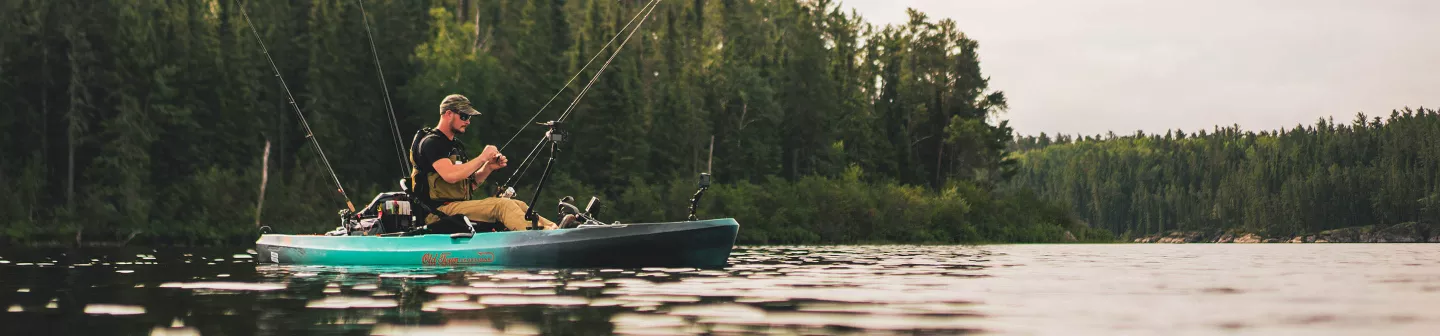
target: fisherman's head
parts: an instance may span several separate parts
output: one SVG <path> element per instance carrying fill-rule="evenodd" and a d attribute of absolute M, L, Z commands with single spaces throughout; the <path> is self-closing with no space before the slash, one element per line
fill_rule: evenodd
<path fill-rule="evenodd" d="M 469 100 L 465 96 L 457 94 L 452 94 L 444 98 L 440 105 L 441 120 L 440 123 L 441 127 L 448 127 L 455 134 L 463 134 L 467 129 L 471 121 L 472 117 L 480 115 L 471 105 Z"/>

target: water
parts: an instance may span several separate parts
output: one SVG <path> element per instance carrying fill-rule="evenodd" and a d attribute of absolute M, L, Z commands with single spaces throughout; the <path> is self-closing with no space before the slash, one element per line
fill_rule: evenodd
<path fill-rule="evenodd" d="M 281 266 L 255 263 L 244 249 L 98 249 L 76 250 L 13 249 L 0 253 L 0 326 L 4 334 L 146 334 L 159 335 L 339 334 L 348 335 L 474 333 L 543 334 L 975 334 L 1433 334 L 1440 329 L 1440 244 L 1212 244 L 1166 245 L 1124 245 L 862 246 L 788 247 L 741 247 L 732 255 L 730 268 L 716 270 L 654 268 L 562 270 L 467 268 Z"/>

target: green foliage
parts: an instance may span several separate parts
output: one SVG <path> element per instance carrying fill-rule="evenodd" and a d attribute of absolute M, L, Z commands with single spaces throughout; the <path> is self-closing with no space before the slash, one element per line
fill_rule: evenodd
<path fill-rule="evenodd" d="M 1385 225 L 1415 221 L 1434 222 L 1440 219 L 1437 194 L 1440 190 L 1440 141 L 1440 114 L 1433 109 L 1393 110 L 1388 118 L 1368 118 L 1360 113 L 1350 125 L 1322 119 L 1312 126 L 1255 133 L 1228 127 L 1186 136 L 1185 132 L 1098 137 L 1061 136 L 1051 141 L 1047 136 L 1018 138 L 1010 145 L 1017 149 L 1018 173 L 1009 186 L 1036 190 L 1049 199 L 1067 205 L 1085 221 L 1101 228 L 1137 236 L 1171 231 L 1234 230 L 1290 236 L 1359 225 Z"/>
<path fill-rule="evenodd" d="M 967 182 L 953 182 L 950 187 L 937 191 L 919 187 L 810 176 L 792 182 L 774 178 L 761 185 L 745 182 L 715 187 L 707 198 L 701 214 L 720 214 L 733 217 L 743 224 L 739 242 L 757 244 L 875 243 L 914 242 L 937 243 L 1017 242 L 1063 242 L 1064 231 L 1079 228 L 1063 209 L 1044 203 L 1032 195 L 1021 194 L 1013 195 L 992 193 Z M 1102 239 L 1097 231 L 1095 239 Z"/>
<path fill-rule="evenodd" d="M 610 203 L 603 217 L 628 221 L 683 220 L 698 172 L 714 172 L 717 185 L 705 199 L 704 216 L 734 216 L 744 224 L 742 243 L 1056 241 L 1067 231 L 1085 234 L 1070 218 L 1026 193 L 993 191 L 1011 169 L 1006 157 L 1010 128 L 987 120 L 1008 103 L 980 72 L 977 42 L 964 35 L 953 20 L 934 20 L 911 10 L 908 23 L 876 28 L 832 1 L 695 1 L 662 3 L 622 50 L 619 42 L 605 46 L 643 6 L 637 1 L 365 1 L 323 0 L 296 2 L 18 0 L 0 6 L 0 134 L 0 191 L 12 196 L 0 208 L 0 235 L 14 242 L 137 241 L 158 244 L 242 244 L 253 237 L 255 208 L 262 207 L 260 222 L 283 232 L 318 232 L 330 229 L 341 200 L 311 139 L 318 140 L 351 200 L 362 205 L 376 192 L 394 189 L 403 152 L 416 128 L 436 122 L 438 100 L 450 93 L 466 94 L 483 114 L 460 139 L 470 148 L 511 143 L 505 149 L 515 166 L 491 177 L 492 187 L 507 180 L 544 131 L 534 126 L 518 132 L 538 110 L 540 121 L 557 119 L 565 110 L 572 140 L 563 147 L 541 205 L 562 195 L 599 195 Z M 310 128 L 304 129 L 255 37 L 258 32 Z M 544 165 L 543 158 L 514 183 L 525 201 Z M 265 204 L 258 204 L 261 150 L 271 142 Z M 619 52 L 581 101 L 569 105 L 614 52 Z M 399 128 L 391 129 L 382 96 L 392 92 Z M 382 86 L 374 62 L 378 57 L 388 85 Z M 374 33 L 375 51 L 370 48 L 367 23 Z M 577 81 L 561 87 L 576 72 Z"/>

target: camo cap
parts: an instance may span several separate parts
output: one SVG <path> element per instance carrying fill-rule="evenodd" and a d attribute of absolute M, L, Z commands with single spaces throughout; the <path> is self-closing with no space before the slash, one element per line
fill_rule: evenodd
<path fill-rule="evenodd" d="M 481 113 L 475 110 L 471 105 L 470 101 L 465 96 L 458 94 L 452 94 L 445 97 L 440 104 L 440 113 L 443 114 L 446 110 L 451 110 L 470 115 L 480 115 Z"/>

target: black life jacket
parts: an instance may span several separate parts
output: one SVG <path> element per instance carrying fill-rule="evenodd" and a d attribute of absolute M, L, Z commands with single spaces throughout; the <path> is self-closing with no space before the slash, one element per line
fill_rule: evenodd
<path fill-rule="evenodd" d="M 428 136 L 436 134 L 443 136 L 437 129 L 426 127 L 417 131 L 413 137 L 408 156 L 412 170 L 409 175 L 409 191 L 412 200 L 417 200 L 427 205 L 430 205 L 428 184 L 421 172 L 421 168 L 417 163 L 417 150 L 422 140 Z"/>
<path fill-rule="evenodd" d="M 412 208 L 422 210 L 417 213 L 418 222 L 422 223 L 426 222 L 426 214 L 432 214 L 439 218 L 439 221 L 423 226 L 421 230 L 409 234 L 468 232 L 458 215 L 453 216 L 437 210 L 441 204 L 431 198 L 429 178 L 423 173 L 431 169 L 422 170 L 418 164 L 418 150 L 421 143 L 430 136 L 445 137 L 443 133 L 435 129 L 426 127 L 419 130 L 412 138 L 411 146 L 408 155 L 412 168 L 408 183 Z M 509 229 L 499 223 L 487 222 L 476 222 L 472 221 L 475 225 L 474 229 L 481 232 L 504 231 Z M 463 144 L 457 141 L 452 141 L 461 156 L 465 155 Z"/>
<path fill-rule="evenodd" d="M 457 194 L 439 200 L 435 199 L 432 190 L 437 186 L 433 185 L 435 176 L 431 176 L 426 173 L 435 173 L 429 163 L 420 163 L 418 149 L 422 143 L 431 137 L 435 137 L 448 141 L 452 144 L 451 159 L 456 160 L 464 159 L 466 155 L 463 143 L 445 138 L 445 134 L 433 128 L 422 128 L 413 136 L 409 156 L 412 168 L 410 175 L 410 190 L 412 197 L 433 208 L 438 208 L 445 201 L 468 200 L 470 193 L 470 188 L 468 179 L 463 187 L 464 191 L 444 190 L 451 194 Z"/>

